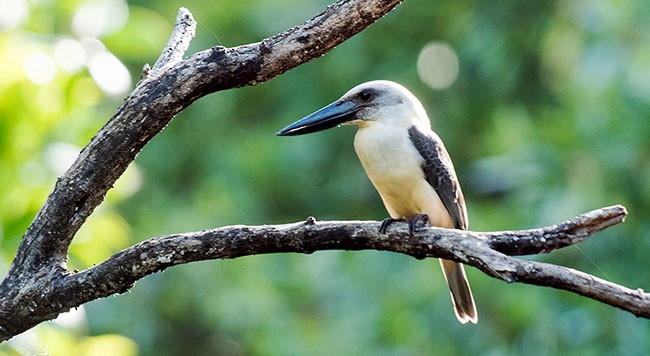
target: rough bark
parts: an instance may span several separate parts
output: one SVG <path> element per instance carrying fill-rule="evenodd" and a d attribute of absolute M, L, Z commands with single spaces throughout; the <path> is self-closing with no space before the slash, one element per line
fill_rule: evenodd
<path fill-rule="evenodd" d="M 311 218 L 304 222 L 282 225 L 254 226 L 236 226 L 151 238 L 116 254 L 102 263 L 82 272 L 69 274 L 58 281 L 54 304 L 63 304 L 64 309 L 82 304 L 88 301 L 126 291 L 139 279 L 174 265 L 209 259 L 229 259 L 252 255 L 289 252 L 310 254 L 321 250 L 377 250 L 401 253 L 417 258 L 440 257 L 474 266 L 490 276 L 509 282 L 520 282 L 566 290 L 603 302 L 646 318 L 650 317 L 650 295 L 638 290 L 632 290 L 569 268 L 514 258 L 508 255 L 534 254 L 548 252 L 583 241 L 593 234 L 623 221 L 626 215 L 625 207 L 613 206 L 592 211 L 558 224 L 536 229 L 487 233 L 427 227 L 410 236 L 407 223 L 393 224 L 386 235 L 378 234 L 380 223 L 372 221 L 318 222 Z"/>
<path fill-rule="evenodd" d="M 141 80 L 117 111 L 90 141 L 73 164 L 57 181 L 54 188 L 25 233 L 8 274 L 0 285 L 0 340 L 4 340 L 42 321 L 55 317 L 60 309 L 59 305 L 43 305 L 38 298 L 50 293 L 57 280 L 68 273 L 65 265 L 68 248 L 75 234 L 94 210 L 103 200 L 107 192 L 145 145 L 169 123 L 175 115 L 203 96 L 217 91 L 260 83 L 283 73 L 292 68 L 322 55 L 350 37 L 361 31 L 395 7 L 401 0 L 340 0 L 315 17 L 291 29 L 258 42 L 231 48 L 217 46 L 182 59 L 194 34 L 196 24 L 188 10 L 180 9 L 170 40 L 152 69 L 145 65 Z"/>
<path fill-rule="evenodd" d="M 125 250 L 94 267 L 80 272 L 69 271 L 66 266 L 67 251 L 75 233 L 103 200 L 106 193 L 144 146 L 170 122 L 174 116 L 199 98 L 216 91 L 260 83 L 325 53 L 377 20 L 398 4 L 399 0 L 341 0 L 329 7 L 321 14 L 296 27 L 258 42 L 231 48 L 217 46 L 182 59 L 196 30 L 190 11 L 181 8 L 169 43 L 153 67 L 145 67 L 140 81 L 117 111 L 90 141 L 73 164 L 57 181 L 54 188 L 24 235 L 8 274 L 0 285 L 0 341 L 5 340 L 61 313 L 91 300 L 126 291 L 140 278 L 173 265 L 208 259 L 231 258 L 255 254 L 285 252 L 311 253 L 318 250 L 337 249 L 355 250 L 372 249 L 399 252 L 419 258 L 442 257 L 475 266 L 491 276 L 510 282 L 522 282 L 548 286 L 575 292 L 649 318 L 648 295 L 640 291 L 633 291 L 579 272 L 557 266 L 516 259 L 506 256 L 546 252 L 581 241 L 595 232 L 622 221 L 625 215 L 624 207 L 616 206 L 588 213 L 561 224 L 534 230 L 485 233 L 439 229 L 424 229 L 415 236 L 409 236 L 406 228 L 398 223 L 387 235 L 377 234 L 378 222 L 338 222 L 318 223 L 312 220 L 290 225 L 249 227 L 236 226 L 198 232 L 152 238 Z"/>

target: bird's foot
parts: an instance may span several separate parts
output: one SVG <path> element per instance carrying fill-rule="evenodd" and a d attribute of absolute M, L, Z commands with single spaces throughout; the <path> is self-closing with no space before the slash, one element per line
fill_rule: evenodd
<path fill-rule="evenodd" d="M 429 216 L 426 214 L 416 214 L 408 221 L 409 225 L 409 233 L 412 237 L 414 231 L 415 233 L 420 226 L 418 225 L 421 223 L 425 226 L 423 227 L 428 227 L 430 226 L 429 221 Z"/>
<path fill-rule="evenodd" d="M 392 223 L 401 221 L 403 222 L 406 220 L 402 219 L 387 218 L 382 221 L 382 222 L 379 229 L 379 233 L 384 234 L 386 233 L 387 229 Z"/>

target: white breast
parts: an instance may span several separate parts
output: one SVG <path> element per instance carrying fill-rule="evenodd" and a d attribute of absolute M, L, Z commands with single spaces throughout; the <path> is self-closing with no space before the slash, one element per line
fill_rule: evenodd
<path fill-rule="evenodd" d="M 403 218 L 410 218 L 414 215 L 424 213 L 428 214 L 432 225 L 444 227 L 453 227 L 453 222 L 438 195 L 430 184 L 426 181 L 422 168 L 423 159 L 413 145 L 406 130 L 396 128 L 382 122 L 375 122 L 371 125 L 360 128 L 355 137 L 354 146 L 358 156 L 369 178 L 379 193 L 391 217 L 396 219 Z"/>

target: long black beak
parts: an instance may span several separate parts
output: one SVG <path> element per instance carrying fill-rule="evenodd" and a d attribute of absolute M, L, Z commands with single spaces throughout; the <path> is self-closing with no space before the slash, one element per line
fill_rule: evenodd
<path fill-rule="evenodd" d="M 299 120 L 277 132 L 277 136 L 292 136 L 306 134 L 323 130 L 334 127 L 340 124 L 354 119 L 354 115 L 362 108 L 351 101 L 336 101 L 331 104 Z"/>

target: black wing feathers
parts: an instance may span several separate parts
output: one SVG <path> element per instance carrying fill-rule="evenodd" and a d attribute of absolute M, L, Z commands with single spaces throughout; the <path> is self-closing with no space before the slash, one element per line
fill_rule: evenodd
<path fill-rule="evenodd" d="M 422 166 L 426 179 L 432 186 L 438 194 L 446 208 L 449 212 L 456 228 L 466 230 L 468 225 L 464 198 L 449 155 L 442 142 L 435 134 L 431 135 L 421 132 L 417 127 L 413 126 L 408 130 L 411 141 L 424 160 Z"/>

